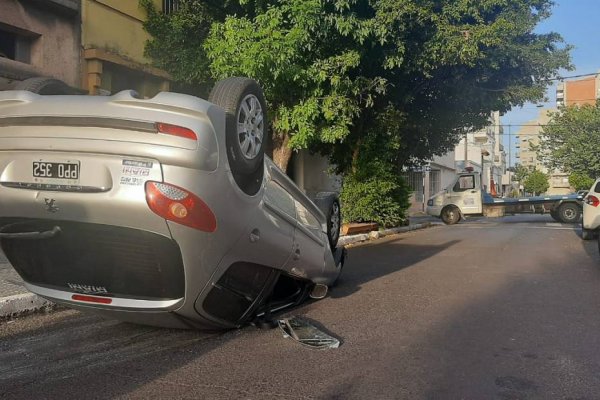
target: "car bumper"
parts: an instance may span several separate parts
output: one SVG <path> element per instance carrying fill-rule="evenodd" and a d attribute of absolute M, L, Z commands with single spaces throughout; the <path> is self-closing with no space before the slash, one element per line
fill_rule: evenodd
<path fill-rule="evenodd" d="M 426 211 L 427 215 L 438 217 L 441 215 L 441 211 L 443 207 L 444 206 L 437 206 L 433 205 L 435 206 L 428 206 L 426 207 Z"/>

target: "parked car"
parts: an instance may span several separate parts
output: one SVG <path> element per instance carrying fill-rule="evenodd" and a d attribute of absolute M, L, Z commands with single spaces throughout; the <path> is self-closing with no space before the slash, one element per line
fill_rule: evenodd
<path fill-rule="evenodd" d="M 238 327 L 269 311 L 300 302 L 308 296 L 322 297 L 340 275 L 345 251 L 337 246 L 340 224 L 340 207 L 336 193 L 320 193 L 312 201 L 264 154 L 267 137 L 266 105 L 259 84 L 247 78 L 231 78 L 217 83 L 208 101 L 178 93 L 162 93 L 145 100 L 128 90 L 109 96 L 44 96 L 25 91 L 0 91 L 0 246 L 29 290 L 55 302 L 84 311 L 90 311 L 131 322 L 169 327 L 226 328 Z"/>
<path fill-rule="evenodd" d="M 584 199 L 583 209 L 582 238 L 585 240 L 593 239 L 597 235 L 600 228 L 600 179 L 598 179 L 592 186 Z"/>

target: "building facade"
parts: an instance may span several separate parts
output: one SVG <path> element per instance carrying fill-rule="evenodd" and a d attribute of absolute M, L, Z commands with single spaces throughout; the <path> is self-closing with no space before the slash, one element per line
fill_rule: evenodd
<path fill-rule="evenodd" d="M 136 90 L 142 96 L 150 97 L 161 91 L 168 91 L 170 87 L 170 76 L 165 72 L 151 66 L 151 61 L 144 56 L 144 45 L 149 36 L 142 26 L 146 16 L 138 1 L 107 0 L 83 0 L 81 7 L 81 27 L 83 68 L 82 85 L 90 94 L 106 94 L 128 89 Z M 163 8 L 169 6 L 169 2 L 158 0 L 153 0 L 155 7 L 168 11 Z"/>
<path fill-rule="evenodd" d="M 557 85 L 556 94 L 557 107 L 589 104 L 593 105 L 600 96 L 600 73 L 597 75 L 581 79 L 562 82 Z"/>
<path fill-rule="evenodd" d="M 518 131 L 517 136 L 518 143 L 516 145 L 518 152 L 517 158 L 519 159 L 521 165 L 530 169 L 536 169 L 549 175 L 549 188 L 546 193 L 550 195 L 561 195 L 570 193 L 571 189 L 568 179 L 568 174 L 558 170 L 550 171 L 541 161 L 538 156 L 536 149 L 540 142 L 540 136 L 544 126 L 550 121 L 550 113 L 557 110 L 541 110 L 537 118 L 528 122 Z"/>
<path fill-rule="evenodd" d="M 32 77 L 45 76 L 58 79 L 73 87 L 79 87 L 81 76 L 80 43 L 81 43 L 80 18 L 81 5 L 80 0 L 49 0 L 43 1 L 21 0 L 2 0 L 0 7 L 0 90 L 8 89 L 15 83 Z"/>
<path fill-rule="evenodd" d="M 161 91 L 167 91 L 170 87 L 170 77 L 166 72 L 151 66 L 151 61 L 144 56 L 145 43 L 150 38 L 142 26 L 146 16 L 138 1 L 106 0 L 2 0 L 0 16 L 0 90 L 11 89 L 15 83 L 29 78 L 42 76 L 57 79 L 72 87 L 93 95 L 114 93 L 127 89 L 134 89 L 143 96 L 150 97 Z M 175 9 L 176 1 L 153 0 L 155 7 L 169 13 Z"/>

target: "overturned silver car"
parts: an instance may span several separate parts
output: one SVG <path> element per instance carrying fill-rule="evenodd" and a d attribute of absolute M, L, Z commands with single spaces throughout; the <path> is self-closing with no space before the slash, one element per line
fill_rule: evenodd
<path fill-rule="evenodd" d="M 319 297 L 339 278 L 344 259 L 344 250 L 336 247 L 340 225 L 340 204 L 335 193 L 321 193 L 311 200 L 264 154 L 267 135 L 266 108 L 261 89 L 254 81 L 244 78 L 231 78 L 217 83 L 207 101 L 183 94 L 161 93 L 150 99 L 142 99 L 130 90 L 109 97 L 75 95 L 51 96 L 22 91 L 0 91 L 0 246 L 31 292 L 76 309 L 95 312 L 126 321 L 170 327 L 221 328 L 238 327 L 265 313 L 300 302 L 316 290 Z"/>

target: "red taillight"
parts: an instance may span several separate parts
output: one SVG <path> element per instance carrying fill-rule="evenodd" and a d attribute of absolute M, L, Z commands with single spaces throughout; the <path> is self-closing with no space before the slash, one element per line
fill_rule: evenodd
<path fill-rule="evenodd" d="M 112 299 L 107 297 L 100 297 L 84 295 L 75 294 L 73 295 L 72 296 L 72 300 L 94 303 L 106 304 L 110 304 L 112 303 Z"/>
<path fill-rule="evenodd" d="M 167 134 L 171 135 L 190 139 L 197 140 L 197 134 L 192 130 L 184 127 L 163 123 L 156 123 L 156 128 L 159 133 Z"/>
<path fill-rule="evenodd" d="M 186 190 L 174 185 L 159 182 L 147 181 L 145 187 L 147 204 L 153 212 L 166 219 L 197 229 L 207 232 L 214 232 L 216 229 L 216 219 L 213 213 L 207 205 L 200 198 Z"/>
<path fill-rule="evenodd" d="M 596 208 L 599 204 L 600 206 L 600 201 L 596 196 L 592 195 L 588 195 L 585 199 L 586 204 L 591 205 Z"/>

